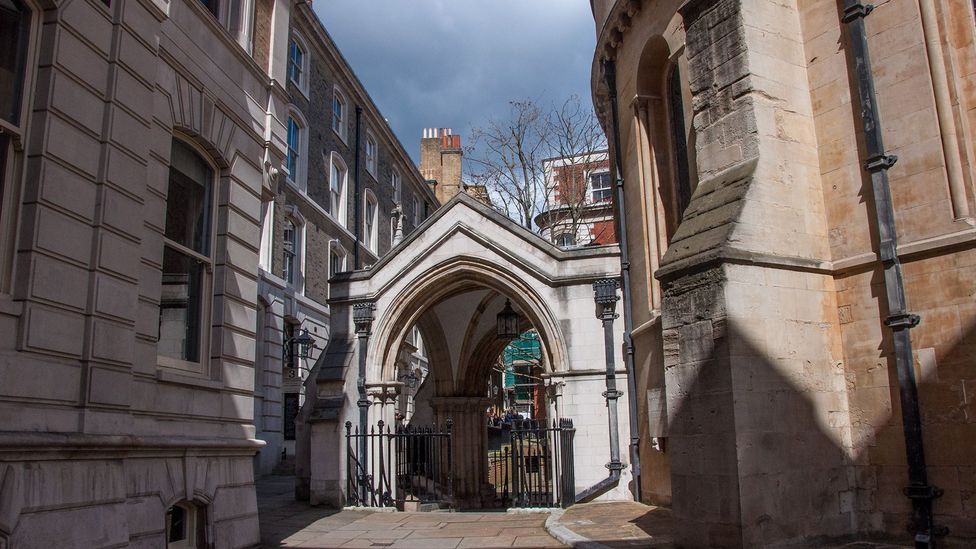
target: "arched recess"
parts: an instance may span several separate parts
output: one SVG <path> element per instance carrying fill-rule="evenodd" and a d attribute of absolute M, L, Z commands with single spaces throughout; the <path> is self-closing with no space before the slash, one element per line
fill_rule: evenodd
<path fill-rule="evenodd" d="M 658 193 L 646 197 L 648 212 L 656 212 L 656 216 L 663 216 L 664 226 L 658 240 L 664 248 L 677 228 L 697 183 L 697 162 L 695 150 L 695 134 L 690 90 L 687 79 L 688 69 L 683 42 L 677 42 L 674 37 L 683 36 L 681 16 L 676 16 L 669 25 L 670 42 L 661 35 L 652 36 L 644 45 L 637 67 L 637 111 L 642 179 Z"/>
<path fill-rule="evenodd" d="M 410 328 L 432 307 L 451 296 L 477 289 L 489 289 L 511 300 L 515 308 L 523 313 L 528 322 L 539 332 L 545 364 L 554 370 L 565 369 L 567 353 L 558 321 L 542 298 L 518 276 L 506 269 L 477 257 L 459 256 L 445 261 L 416 276 L 413 282 L 395 297 L 385 311 L 378 311 L 378 322 L 371 338 L 367 355 L 367 379 L 373 380 L 394 381 L 396 374 L 396 356 L 401 342 Z"/>

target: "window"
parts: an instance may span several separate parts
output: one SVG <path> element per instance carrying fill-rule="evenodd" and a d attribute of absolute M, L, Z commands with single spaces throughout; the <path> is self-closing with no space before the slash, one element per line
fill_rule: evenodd
<path fill-rule="evenodd" d="M 676 64 L 670 74 L 668 84 L 668 100 L 672 133 L 673 151 L 676 168 L 676 193 L 677 218 L 679 224 L 690 201 L 692 192 L 689 168 L 688 143 L 684 118 L 684 107 L 680 74 L 678 67 Z"/>
<path fill-rule="evenodd" d="M 608 202 L 612 200 L 612 187 L 610 178 L 610 174 L 607 170 L 602 172 L 592 173 L 590 176 L 591 200 L 594 202 Z"/>
<path fill-rule="evenodd" d="M 206 526 L 202 510 L 194 504 L 186 502 L 182 502 L 175 505 L 166 511 L 166 549 L 187 549 L 207 546 L 206 533 Z"/>
<path fill-rule="evenodd" d="M 345 227 L 346 224 L 345 194 L 347 178 L 347 171 L 345 166 L 336 154 L 333 153 L 331 162 L 330 173 L 330 212 L 338 223 Z"/>
<path fill-rule="evenodd" d="M 401 194 L 401 178 L 399 173 L 394 169 L 391 176 L 391 184 L 393 191 L 393 200 L 397 205 L 401 204 L 402 197 Z"/>
<path fill-rule="evenodd" d="M 330 249 L 330 270 L 329 275 L 330 277 L 345 271 L 345 253 L 337 246 L 333 245 Z"/>
<path fill-rule="evenodd" d="M 564 248 L 573 246 L 577 243 L 575 237 L 571 232 L 567 232 L 561 234 L 557 236 L 556 241 L 556 245 L 561 248 Z"/>
<path fill-rule="evenodd" d="M 366 159 L 366 165 L 367 171 L 375 177 L 377 173 L 378 151 L 378 147 L 375 138 L 368 132 L 366 139 L 365 151 Z"/>
<path fill-rule="evenodd" d="M 296 259 L 297 241 L 297 231 L 294 223 L 290 220 L 286 220 L 284 226 L 283 245 L 282 247 L 283 255 L 282 278 L 289 284 L 295 284 Z"/>
<path fill-rule="evenodd" d="M 286 161 L 287 177 L 289 181 L 304 191 L 306 187 L 306 182 L 304 174 L 305 170 L 304 154 L 307 149 L 306 141 L 307 139 L 306 126 L 303 121 L 297 117 L 297 113 L 294 112 L 289 115 L 287 126 L 287 156 Z"/>
<path fill-rule="evenodd" d="M 414 225 L 415 227 L 420 225 L 422 221 L 423 203 L 419 198 L 415 198 L 414 203 Z"/>
<path fill-rule="evenodd" d="M 21 187 L 12 183 L 19 179 L 24 137 L 24 118 L 27 112 L 24 92 L 28 78 L 28 58 L 32 13 L 28 6 L 20 0 L 0 0 L 0 292 L 9 292 L 9 268 L 13 252 L 14 220 L 18 198 L 16 191 Z"/>
<path fill-rule="evenodd" d="M 346 136 L 346 103 L 342 93 L 335 89 L 333 99 L 333 109 L 332 128 L 345 142 Z"/>
<path fill-rule="evenodd" d="M 377 226 L 378 208 L 376 198 L 371 192 L 367 190 L 366 195 L 364 217 L 364 242 L 371 251 L 377 252 Z"/>
<path fill-rule="evenodd" d="M 290 40 L 288 54 L 288 78 L 295 86 L 304 91 L 307 89 L 307 55 L 306 50 L 297 37 L 293 36 Z"/>
<path fill-rule="evenodd" d="M 249 52 L 251 51 L 254 5 L 253 0 L 199 0 L 203 7 L 209 11 L 234 38 L 242 48 Z"/>
<path fill-rule="evenodd" d="M 209 330 L 210 280 L 213 264 L 211 249 L 211 233 L 214 173 L 211 167 L 194 149 L 180 141 L 173 140 L 166 210 L 159 326 L 158 353 L 162 364 L 202 372 Z"/>

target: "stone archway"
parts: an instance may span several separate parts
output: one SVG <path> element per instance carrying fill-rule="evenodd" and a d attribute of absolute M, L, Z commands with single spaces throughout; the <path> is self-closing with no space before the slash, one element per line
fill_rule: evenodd
<path fill-rule="evenodd" d="M 306 382 L 307 399 L 299 419 L 299 482 L 306 482 L 312 503 L 344 504 L 346 493 L 344 423 L 366 426 L 380 421 L 393 422 L 394 403 L 403 384 L 397 377 L 397 362 L 403 340 L 414 326 L 420 330 L 426 346 L 434 390 L 430 402 L 436 420 L 453 419 L 456 462 L 456 496 L 459 506 L 478 507 L 485 478 L 484 439 L 485 384 L 479 382 L 506 343 L 495 338 L 495 318 L 507 299 L 529 325 L 539 333 L 547 382 L 561 386 L 564 401 L 559 413 L 577 420 L 577 483 L 582 489 L 606 477 L 605 461 L 610 440 L 607 425 L 627 425 L 626 417 L 608 423 L 604 398 L 606 350 L 600 321 L 594 315 L 593 282 L 618 275 L 619 257 L 616 245 L 563 251 L 464 194 L 459 194 L 371 269 L 342 274 L 331 280 L 331 339 Z M 621 369 L 622 328 L 616 326 L 613 355 Z M 625 481 L 610 496 L 630 498 Z"/>

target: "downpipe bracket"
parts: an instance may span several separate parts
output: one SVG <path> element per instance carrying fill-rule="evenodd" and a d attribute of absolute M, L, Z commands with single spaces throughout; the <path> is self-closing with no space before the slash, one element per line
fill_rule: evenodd
<path fill-rule="evenodd" d="M 875 6 L 872 4 L 867 4 L 857 3 L 848 7 L 844 10 L 844 14 L 842 20 L 845 23 L 849 23 L 856 19 L 862 19 L 866 17 L 874 10 Z"/>
<path fill-rule="evenodd" d="M 885 325 L 893 329 L 910 329 L 915 327 L 920 324 L 921 318 L 919 315 L 910 313 L 903 313 L 890 316 L 883 321 Z"/>
<path fill-rule="evenodd" d="M 895 165 L 898 159 L 897 155 L 885 154 L 870 157 L 865 165 L 865 168 L 868 172 L 873 173 L 880 170 L 885 170 L 889 169 Z"/>

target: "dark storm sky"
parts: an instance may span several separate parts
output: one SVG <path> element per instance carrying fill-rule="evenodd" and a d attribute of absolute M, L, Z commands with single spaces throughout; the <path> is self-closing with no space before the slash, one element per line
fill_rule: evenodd
<path fill-rule="evenodd" d="M 509 100 L 530 98 L 549 103 L 577 94 L 589 105 L 589 75 L 595 41 L 592 17 L 587 0 L 315 0 L 314 9 L 412 157 L 416 160 L 423 127 L 450 127 L 466 139 L 472 127 L 483 126 L 490 117 L 505 117 Z"/>

